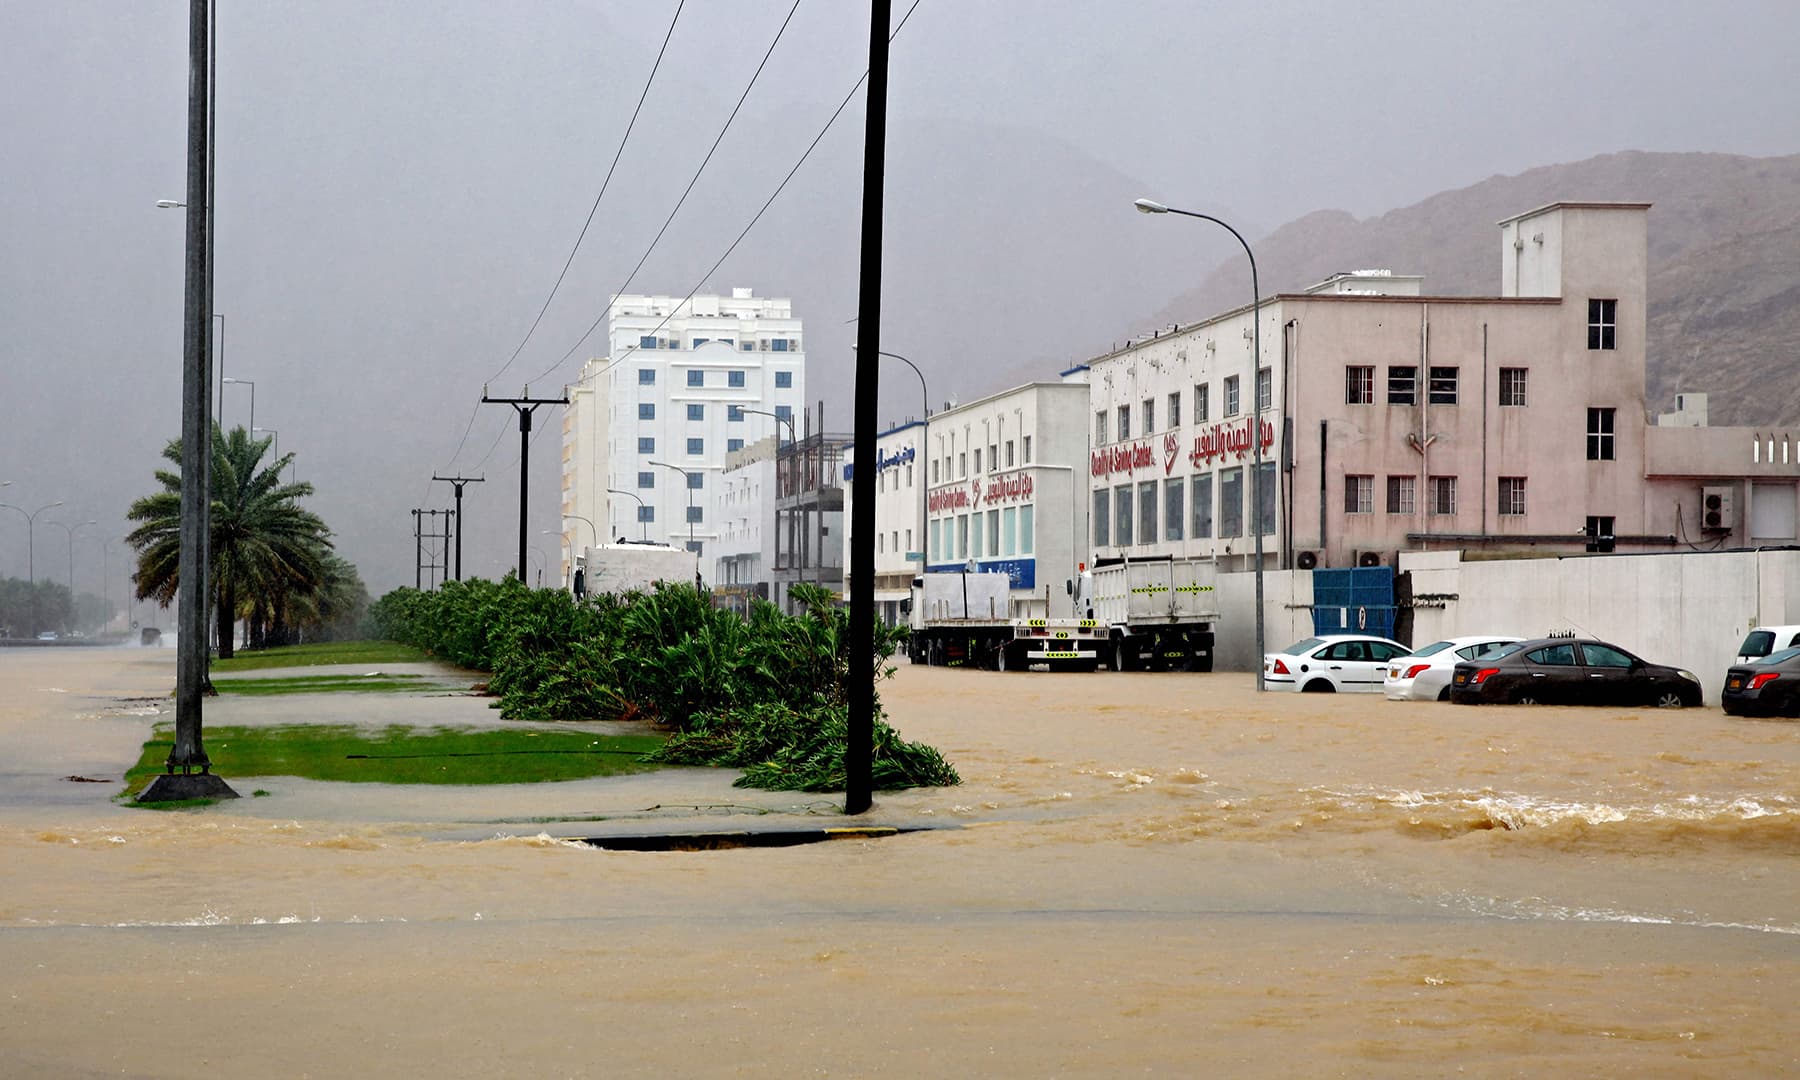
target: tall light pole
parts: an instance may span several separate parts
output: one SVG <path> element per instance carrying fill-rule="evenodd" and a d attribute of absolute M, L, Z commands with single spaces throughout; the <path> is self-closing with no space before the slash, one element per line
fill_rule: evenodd
<path fill-rule="evenodd" d="M 696 557 L 696 591 L 703 591 L 703 580 L 700 568 L 699 554 L 694 542 L 693 496 L 692 474 L 687 469 L 667 463 L 653 460 L 649 464 L 673 470 L 683 475 L 687 494 L 689 538 L 688 548 Z"/>
<path fill-rule="evenodd" d="M 606 491 L 610 494 L 625 496 L 632 498 L 639 504 L 640 512 L 638 516 L 641 528 L 641 539 L 647 542 L 647 523 L 644 519 L 642 512 L 646 505 L 642 497 L 633 492 L 620 489 L 610 489 Z"/>
<path fill-rule="evenodd" d="M 73 577 L 73 545 L 74 535 L 80 528 L 98 524 L 97 520 L 89 520 L 71 525 L 56 521 L 47 521 L 46 525 L 53 525 L 63 529 L 67 535 L 68 545 L 68 578 L 71 603 L 73 603 L 75 595 L 75 589 Z"/>
<path fill-rule="evenodd" d="M 222 378 L 221 384 L 245 385 L 250 387 L 250 400 L 249 425 L 251 429 L 255 431 L 254 415 L 255 381 L 232 378 Z M 220 412 L 222 418 L 222 402 Z"/>
<path fill-rule="evenodd" d="M 930 400 L 925 378 L 921 370 L 909 359 L 899 354 L 888 351 L 882 351 L 877 355 L 899 360 L 913 370 L 920 380 L 922 395 L 922 405 L 921 422 L 923 427 L 915 463 L 920 487 L 918 549 L 920 556 L 920 574 L 924 575 L 928 562 L 928 551 L 926 534 L 927 522 L 927 490 L 925 469 L 929 443 L 929 430 Z"/>
<path fill-rule="evenodd" d="M 272 448 L 278 462 L 280 458 L 279 445 L 279 433 L 278 429 L 259 427 L 252 426 L 251 433 L 266 433 L 272 436 L 273 444 Z M 293 484 L 295 475 L 293 463 L 289 462 L 290 474 L 289 482 Z"/>
<path fill-rule="evenodd" d="M 540 534 L 555 536 L 559 539 L 559 553 L 566 550 L 568 554 L 565 560 L 569 567 L 570 575 L 573 571 L 573 546 L 566 534 L 558 530 L 540 530 Z M 565 588 L 571 584 L 572 578 L 566 578 L 563 583 Z"/>
<path fill-rule="evenodd" d="M 1253 301 L 1252 311 L 1253 337 L 1252 393 L 1253 397 L 1251 442 L 1253 456 L 1251 521 L 1254 538 L 1255 576 L 1255 663 L 1258 692 L 1265 690 L 1263 658 L 1265 652 L 1262 493 L 1262 406 L 1257 387 L 1261 366 L 1260 335 L 1260 297 L 1255 260 L 1250 245 L 1235 228 L 1218 218 L 1202 213 L 1170 207 L 1150 199 L 1140 198 L 1134 202 L 1139 212 L 1149 214 L 1173 213 L 1209 221 L 1226 229 L 1245 250 L 1251 270 Z"/>
<path fill-rule="evenodd" d="M 21 507 L 12 504 L 0 503 L 0 508 L 12 509 L 27 517 L 28 523 L 28 584 L 35 584 L 34 554 L 35 522 L 36 516 L 46 510 L 62 506 L 63 502 L 59 500 L 41 507 L 34 511 L 28 512 Z"/>
<path fill-rule="evenodd" d="M 225 350 L 225 315 L 215 312 L 210 317 L 218 322 L 218 334 L 216 352 L 218 373 L 220 380 L 218 399 L 215 403 L 217 416 L 222 426 L 222 403 L 224 378 Z M 183 201 L 168 199 L 160 199 L 155 202 L 156 208 L 185 208 L 188 204 Z M 209 156 L 208 171 L 208 185 L 210 190 L 212 179 L 211 172 L 212 166 Z M 208 203 L 209 213 L 212 202 L 209 195 Z M 211 224 L 209 219 L 208 228 L 209 235 L 211 231 Z M 210 262 L 208 272 L 210 291 Z M 208 256 L 210 261 L 210 250 Z"/>

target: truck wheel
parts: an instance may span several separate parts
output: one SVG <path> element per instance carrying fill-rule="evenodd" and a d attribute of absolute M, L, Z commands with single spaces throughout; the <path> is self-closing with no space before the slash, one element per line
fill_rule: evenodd
<path fill-rule="evenodd" d="M 1135 650 L 1128 645 L 1128 639 L 1120 637 L 1114 640 L 1110 651 L 1109 658 L 1111 669 L 1116 672 L 1127 672 L 1135 669 Z"/>
<path fill-rule="evenodd" d="M 1012 655 L 1013 647 L 1009 644 L 1002 644 L 995 649 L 993 667 L 995 671 L 1005 672 L 1014 670 L 1019 666 Z"/>

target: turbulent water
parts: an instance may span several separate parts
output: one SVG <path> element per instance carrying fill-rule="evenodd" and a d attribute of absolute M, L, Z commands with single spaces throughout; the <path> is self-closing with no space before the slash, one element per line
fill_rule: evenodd
<path fill-rule="evenodd" d="M 248 798 L 196 812 L 149 813 L 109 801 L 172 684 L 172 650 L 0 649 L 0 1048 L 0 1075 L 179 1076 L 204 1068 L 243 1075 L 1119 1076 L 1124 1075 L 1779 1075 L 1800 1070 L 1792 1003 L 1800 994 L 1800 725 L 1727 719 L 1719 711 L 1492 708 L 1255 693 L 1249 676 L 1006 674 L 903 668 L 882 694 L 898 729 L 942 748 L 965 777 L 963 787 L 879 796 L 872 820 L 926 831 L 787 849 L 648 854 L 599 851 L 567 838 L 614 832 L 842 824 L 836 799 L 737 790 L 716 771 L 684 770 L 573 784 L 433 790 L 229 777 Z M 496 722 L 480 698 L 329 694 L 209 702 L 208 722 Z"/>

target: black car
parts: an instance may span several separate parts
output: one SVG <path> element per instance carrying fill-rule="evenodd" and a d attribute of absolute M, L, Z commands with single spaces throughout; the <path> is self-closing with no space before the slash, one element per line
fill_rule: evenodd
<path fill-rule="evenodd" d="M 1721 707 L 1729 715 L 1754 716 L 1780 716 L 1800 718 L 1800 648 L 1789 648 L 1772 653 L 1751 663 L 1730 667 L 1721 695 Z"/>
<path fill-rule="evenodd" d="M 1615 645 L 1592 640 L 1548 637 L 1515 643 L 1475 661 L 1456 664 L 1451 679 L 1451 699 L 1457 703 L 1570 704 L 1621 706 L 1652 705 L 1662 707 L 1699 706 L 1704 698 L 1699 681 L 1691 672 L 1648 662 Z"/>

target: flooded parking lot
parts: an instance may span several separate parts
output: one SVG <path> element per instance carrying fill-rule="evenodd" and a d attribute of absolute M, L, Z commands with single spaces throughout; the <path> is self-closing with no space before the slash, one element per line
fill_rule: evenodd
<path fill-rule="evenodd" d="M 1800 988 L 1800 727 L 1695 710 L 1483 709 L 1355 696 L 1256 695 L 1251 675 L 1057 675 L 903 667 L 881 693 L 899 731 L 940 747 L 963 774 L 962 787 L 878 795 L 873 822 L 944 827 L 882 840 L 698 853 L 610 853 L 563 841 L 598 830 L 836 823 L 841 799 L 736 790 L 717 771 L 675 770 L 618 780 L 436 792 L 231 777 L 268 795 L 195 812 L 155 813 L 113 806 L 114 786 L 65 782 L 66 774 L 119 777 L 172 678 L 172 651 L 0 651 L 0 734 L 13 749 L 0 796 L 0 932 L 8 1067 L 30 1074 L 175 1076 L 195 1061 L 246 1073 L 444 1075 L 1251 1075 L 1780 1074 L 1800 1066 L 1787 1006 Z M 209 722 L 246 722 L 266 708 L 492 721 L 481 698 L 326 696 L 209 702 Z M 171 1052 L 171 1031 L 204 1031 L 195 1055 Z"/>

